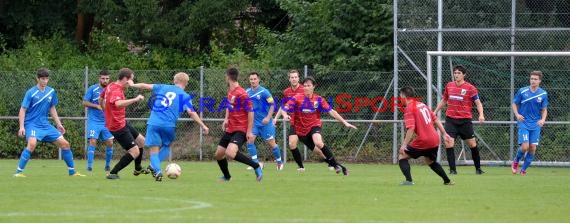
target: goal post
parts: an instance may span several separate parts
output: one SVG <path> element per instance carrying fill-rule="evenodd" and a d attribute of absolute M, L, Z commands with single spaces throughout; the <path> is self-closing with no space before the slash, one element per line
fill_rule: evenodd
<path fill-rule="evenodd" d="M 494 77 L 502 83 L 501 89 L 493 90 L 494 86 L 485 88 L 488 92 L 498 93 L 504 91 L 508 88 L 510 91 L 508 102 L 505 96 L 506 92 L 502 93 L 500 99 L 488 96 L 487 99 L 491 100 L 495 100 L 494 103 L 503 103 L 506 105 L 499 109 L 494 109 L 494 113 L 501 112 L 503 119 L 495 120 L 487 118 L 494 115 L 488 115 L 485 106 L 486 101 L 482 100 L 486 118 L 485 125 L 503 125 L 495 130 L 489 130 L 488 127 L 478 127 L 480 125 L 474 125 L 476 138 L 478 139 L 478 147 L 482 150 L 486 150 L 490 154 L 495 154 L 495 157 L 484 160 L 483 157 L 481 163 L 487 165 L 510 165 L 513 154 L 514 147 L 518 147 L 516 135 L 514 131 L 517 122 L 514 119 L 514 115 L 510 108 L 515 92 L 519 89 L 521 80 L 516 80 L 520 83 L 515 87 L 515 69 L 518 74 L 524 71 L 528 76 L 530 73 L 529 69 L 536 70 L 543 70 L 541 66 L 531 67 L 517 68 L 515 61 L 524 58 L 532 58 L 538 60 L 549 59 L 555 57 L 564 58 L 563 63 L 566 67 L 554 69 L 558 72 L 564 72 L 563 75 L 568 74 L 566 71 L 570 70 L 570 63 L 565 60 L 570 61 L 570 52 L 566 52 L 556 51 L 552 52 L 526 51 L 522 52 L 510 51 L 426 51 L 426 66 L 427 70 L 426 75 L 426 103 L 432 110 L 441 99 L 443 82 L 442 77 L 445 72 L 440 72 L 440 75 L 433 76 L 434 69 L 433 62 L 439 60 L 433 60 L 433 57 L 450 57 L 450 70 L 452 66 L 452 58 L 460 57 L 481 59 L 486 57 L 493 58 L 499 58 L 504 57 L 510 59 L 510 62 L 503 61 L 503 65 L 510 64 L 510 86 L 500 77 Z M 550 107 L 555 106 L 560 110 L 564 110 L 559 107 L 565 103 L 549 97 L 550 104 L 546 127 L 551 129 L 542 132 L 542 139 L 547 134 L 559 133 L 564 128 L 567 132 L 570 128 L 570 115 L 560 115 L 552 114 L 559 117 L 552 117 L 550 113 Z M 564 144 L 556 145 L 558 151 L 563 151 L 555 154 L 546 154 L 545 159 L 533 161 L 533 165 L 542 166 L 570 166 L 570 150 L 561 148 L 569 145 Z M 495 134 L 495 136 L 502 135 L 506 136 L 504 145 L 498 146 L 496 142 L 487 142 L 484 136 L 477 134 L 480 128 L 487 132 L 487 136 Z M 551 90 L 561 91 L 569 91 L 565 94 L 570 94 L 570 89 L 563 83 L 554 82 L 544 87 L 544 81 L 541 85 L 551 95 Z M 551 135 L 544 145 L 554 145 L 557 141 L 551 139 L 557 137 Z M 537 154 L 543 153 L 549 148 L 543 148 L 542 141 L 537 150 Z M 456 161 L 459 164 L 473 164 L 465 159 Z M 500 128 L 510 128 L 510 135 L 507 136 Z M 508 156 L 503 155 L 499 157 L 494 149 L 497 149 L 503 154 L 508 152 Z M 441 161 L 442 156 L 440 147 L 437 159 Z M 434 103 L 433 95 L 437 95 L 437 101 Z M 547 79 L 552 78 L 547 72 L 545 78 Z M 468 77 L 470 73 L 469 65 L 467 65 Z M 466 155 L 463 149 L 459 155 Z M 570 133 L 562 137 L 570 138 Z M 461 145 L 460 138 L 455 143 Z M 475 85 L 478 89 L 483 86 Z M 570 139 L 558 141 L 567 141 L 570 142 Z M 564 95 L 564 92 L 556 95 Z M 509 118 L 505 118 L 508 112 Z M 506 151 L 507 143 L 509 148 Z"/>

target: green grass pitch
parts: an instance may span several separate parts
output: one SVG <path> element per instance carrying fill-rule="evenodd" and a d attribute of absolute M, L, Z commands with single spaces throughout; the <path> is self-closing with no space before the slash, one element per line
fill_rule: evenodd
<path fill-rule="evenodd" d="M 267 163 L 262 183 L 256 182 L 254 173 L 241 164 L 230 161 L 230 170 L 233 177 L 231 182 L 221 183 L 216 179 L 221 175 L 216 162 L 178 162 L 183 170 L 182 176 L 175 180 L 165 178 L 162 182 L 156 182 L 148 175 L 136 177 L 132 175 L 133 165 L 129 166 L 120 173 L 121 179 L 116 181 L 106 180 L 102 161 L 96 161 L 92 175 L 84 171 L 86 161 L 76 160 L 76 166 L 87 177 L 69 177 L 63 161 L 51 160 L 30 160 L 25 173 L 28 178 L 13 178 L 12 174 L 17 164 L 17 160 L 0 160 L 0 222 L 169 222 L 321 222 L 325 223 L 348 222 L 540 222 L 568 222 L 568 204 L 570 200 L 570 170 L 566 168 L 530 168 L 527 176 L 512 175 L 508 167 L 485 167 L 486 174 L 481 176 L 475 175 L 473 167 L 458 167 L 459 175 L 452 176 L 455 186 L 443 186 L 440 178 L 426 166 L 412 165 L 412 173 L 416 186 L 398 186 L 403 177 L 397 165 L 357 164 L 346 164 L 352 173 L 347 177 L 336 174 L 321 163 L 308 164 L 306 173 L 297 173 L 294 163 L 288 163 L 283 171 L 277 173 L 274 163 Z"/>

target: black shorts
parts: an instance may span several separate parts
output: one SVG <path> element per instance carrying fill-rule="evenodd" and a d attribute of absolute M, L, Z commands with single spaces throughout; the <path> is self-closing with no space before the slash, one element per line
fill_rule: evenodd
<path fill-rule="evenodd" d="M 472 123 L 471 119 L 456 119 L 448 117 L 446 117 L 446 121 L 444 127 L 446 131 L 452 138 L 457 138 L 455 137 L 460 136 L 462 140 L 470 139 L 475 137 Z"/>
<path fill-rule="evenodd" d="M 295 129 L 293 125 L 290 125 L 290 127 L 288 131 L 288 136 L 295 135 L 297 135 L 295 131 Z"/>
<path fill-rule="evenodd" d="M 115 139 L 123 148 L 123 149 L 128 150 L 132 148 L 137 145 L 135 139 L 139 136 L 139 132 L 128 123 L 126 123 L 125 127 L 117 131 L 110 131 L 112 135 L 113 135 Z"/>
<path fill-rule="evenodd" d="M 321 133 L 321 127 L 312 127 L 310 131 L 307 135 L 303 136 L 299 136 L 299 140 L 304 144 L 311 150 L 313 150 L 315 148 L 315 144 L 312 138 L 312 135 L 316 133 Z"/>
<path fill-rule="evenodd" d="M 422 156 L 429 158 L 433 161 L 435 161 L 437 157 L 438 147 L 431 148 L 425 149 L 420 149 L 414 148 L 408 145 L 405 150 L 405 153 L 409 155 L 411 158 L 416 159 Z"/>
<path fill-rule="evenodd" d="M 240 131 L 238 131 L 231 133 L 225 132 L 223 136 L 220 140 L 218 145 L 224 147 L 226 149 L 230 142 L 236 144 L 238 147 L 239 149 L 246 141 L 246 135 L 245 133 Z"/>

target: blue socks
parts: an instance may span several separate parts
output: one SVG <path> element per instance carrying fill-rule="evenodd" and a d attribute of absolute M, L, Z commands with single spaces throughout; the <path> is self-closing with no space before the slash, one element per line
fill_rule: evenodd
<path fill-rule="evenodd" d="M 88 170 L 91 170 L 95 154 L 95 147 L 91 145 L 88 146 L 87 157 L 87 166 Z"/>
<path fill-rule="evenodd" d="M 514 162 L 518 163 L 523 157 L 524 154 L 521 148 L 519 147 L 516 153 L 516 155 L 514 161 Z"/>
<path fill-rule="evenodd" d="M 161 173 L 161 162 L 160 155 L 157 153 L 153 153 L 155 154 L 150 154 L 150 156 L 149 158 L 151 167 L 153 168 L 156 174 Z"/>
<path fill-rule="evenodd" d="M 256 163 L 259 163 L 257 156 L 257 152 L 255 144 L 249 144 L 248 142 L 247 147 L 247 148 L 252 160 Z"/>
<path fill-rule="evenodd" d="M 27 164 L 27 163 L 31 157 L 31 151 L 27 149 L 29 148 L 24 148 L 24 149 L 21 154 L 21 155 L 16 172 L 17 173 L 22 173 L 24 170 Z"/>
<path fill-rule="evenodd" d="M 68 167 L 69 175 L 72 175 L 76 173 L 74 166 L 73 156 L 72 152 L 70 148 L 62 148 L 62 157 Z"/>
<path fill-rule="evenodd" d="M 113 147 L 108 147 L 106 148 L 105 159 L 105 167 L 110 167 L 110 163 L 113 157 Z"/>
<path fill-rule="evenodd" d="M 278 164 L 282 164 L 281 155 L 281 154 L 279 146 L 276 146 L 276 147 L 272 149 L 272 153 L 276 160 Z"/>
<path fill-rule="evenodd" d="M 527 152 L 526 154 L 524 163 L 522 168 L 521 171 L 526 171 L 526 170 L 531 164 L 534 158 L 534 154 L 530 152 Z"/>
<path fill-rule="evenodd" d="M 160 159 L 160 161 L 164 161 L 168 160 L 170 153 L 170 147 L 168 146 L 162 146 L 159 151 L 158 156 Z M 154 166 L 153 167 L 154 169 Z"/>

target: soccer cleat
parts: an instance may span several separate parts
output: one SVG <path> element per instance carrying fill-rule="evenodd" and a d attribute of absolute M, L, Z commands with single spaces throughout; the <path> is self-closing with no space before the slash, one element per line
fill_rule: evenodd
<path fill-rule="evenodd" d="M 303 167 L 304 168 L 299 168 L 298 167 L 297 172 L 301 173 L 305 172 L 305 168 Z"/>
<path fill-rule="evenodd" d="M 155 180 L 156 181 L 162 181 L 163 176 L 162 173 L 158 173 L 154 176 Z"/>
<path fill-rule="evenodd" d="M 138 170 L 135 169 L 133 172 L 134 177 L 135 176 L 139 176 L 141 174 L 148 174 L 151 172 L 145 169 L 142 168 Z"/>
<path fill-rule="evenodd" d="M 91 172 L 92 171 L 92 167 L 87 167 L 87 171 Z"/>
<path fill-rule="evenodd" d="M 259 165 L 263 170 L 264 166 L 263 162 L 258 162 Z M 253 167 L 249 166 L 245 169 L 249 170 L 253 170 Z"/>
<path fill-rule="evenodd" d="M 105 166 L 104 170 L 107 172 L 110 172 L 110 166 Z"/>
<path fill-rule="evenodd" d="M 518 170 L 518 162 L 513 162 L 511 166 L 512 172 L 512 174 L 517 174 Z"/>
<path fill-rule="evenodd" d="M 145 174 L 151 173 L 154 178 L 156 175 L 156 173 L 154 169 L 155 168 L 151 168 L 153 167 L 149 165 L 148 167 L 147 165 L 146 171 L 147 173 Z"/>
<path fill-rule="evenodd" d="M 253 170 L 253 167 L 249 166 L 245 169 L 248 170 Z"/>
<path fill-rule="evenodd" d="M 521 170 L 520 173 L 521 176 L 526 176 L 526 174 L 527 174 L 525 170 Z"/>
<path fill-rule="evenodd" d="M 23 178 L 28 177 L 22 173 L 16 173 L 12 176 L 18 178 Z"/>
<path fill-rule="evenodd" d="M 256 180 L 259 182 L 261 181 L 263 177 L 262 170 L 261 166 L 255 169 Z"/>
<path fill-rule="evenodd" d="M 79 177 L 83 177 L 87 176 L 78 172 L 73 173 L 75 174 L 71 174 L 68 176 Z"/>
<path fill-rule="evenodd" d="M 485 173 L 484 171 L 480 169 L 476 169 L 476 173 L 477 175 L 481 175 Z"/>
<path fill-rule="evenodd" d="M 444 182 L 444 185 L 450 186 L 455 185 L 455 182 L 451 181 L 447 182 Z"/>
<path fill-rule="evenodd" d="M 231 176 L 230 178 L 226 178 L 225 176 L 221 176 L 220 178 L 219 176 L 219 181 L 222 182 L 229 182 L 231 180 Z"/>
<path fill-rule="evenodd" d="M 335 171 L 335 167 L 331 166 L 328 166 L 328 169 L 331 171 Z"/>
<path fill-rule="evenodd" d="M 450 170 L 449 174 L 453 175 L 457 175 L 457 171 L 455 170 Z"/>
<path fill-rule="evenodd" d="M 342 169 L 340 165 L 337 165 L 335 168 L 335 171 L 338 175 L 341 171 L 342 173 Z"/>
<path fill-rule="evenodd" d="M 404 181 L 401 183 L 400 182 L 400 186 L 410 186 L 414 185 L 414 182 L 410 181 L 406 181 L 408 180 Z"/>
<path fill-rule="evenodd" d="M 121 178 L 116 174 L 107 174 L 106 179 L 114 180 L 119 179 Z"/>
<path fill-rule="evenodd" d="M 283 170 L 283 166 L 284 168 L 283 163 L 279 163 L 278 161 L 277 166 L 277 171 L 279 171 Z"/>
<path fill-rule="evenodd" d="M 342 165 L 340 165 L 342 170 L 343 175 L 348 176 L 349 174 L 349 172 L 347 168 Z"/>

